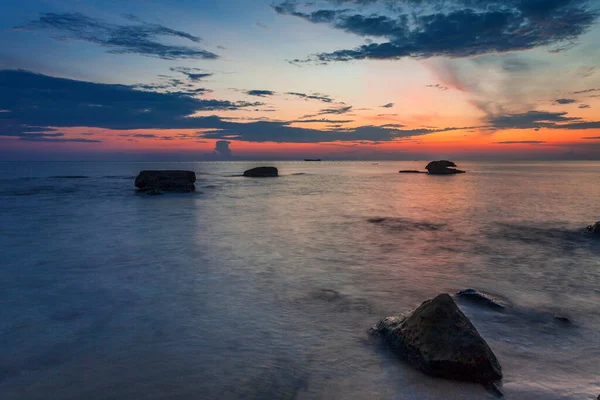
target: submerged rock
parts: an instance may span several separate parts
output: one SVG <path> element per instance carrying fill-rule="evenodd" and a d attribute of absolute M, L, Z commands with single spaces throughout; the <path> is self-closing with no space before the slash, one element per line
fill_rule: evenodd
<path fill-rule="evenodd" d="M 554 320 L 562 324 L 567 325 L 571 325 L 571 323 L 572 323 L 570 319 L 564 316 L 559 315 L 555 315 L 554 318 Z"/>
<path fill-rule="evenodd" d="M 448 294 L 441 294 L 436 297 L 426 301 L 410 313 L 385 318 L 371 328 L 370 333 L 380 337 L 389 345 L 394 352 L 428 375 L 458 380 L 482 383 L 488 385 L 502 379 L 502 369 L 496 357 L 486 342 Z"/>
<path fill-rule="evenodd" d="M 278 175 L 278 169 L 274 167 L 270 166 L 266 166 L 268 167 L 259 167 L 253 168 L 244 172 L 244 176 L 247 177 L 277 177 Z"/>
<path fill-rule="evenodd" d="M 587 227 L 588 231 L 592 232 L 593 234 L 600 235 L 600 221 L 599 221 L 594 224 Z"/>
<path fill-rule="evenodd" d="M 462 299 L 497 310 L 501 310 L 505 309 L 505 305 L 503 304 L 497 299 L 487 294 L 478 291 L 474 289 L 465 289 L 457 292 L 456 296 L 461 299 Z"/>
<path fill-rule="evenodd" d="M 399 173 L 410 174 L 418 174 L 425 173 L 427 172 L 415 170 L 400 170 Z"/>
<path fill-rule="evenodd" d="M 135 186 L 142 191 L 148 192 L 151 194 L 158 194 L 162 191 L 177 192 L 191 192 L 195 190 L 196 175 L 193 171 L 177 170 L 144 170 L 146 171 L 141 171 L 135 180 Z"/>
<path fill-rule="evenodd" d="M 442 175 L 461 174 L 466 172 L 461 170 L 456 169 L 456 165 L 454 162 L 446 160 L 440 160 L 438 161 L 433 161 L 429 163 L 426 167 L 427 170 L 430 175 Z"/>

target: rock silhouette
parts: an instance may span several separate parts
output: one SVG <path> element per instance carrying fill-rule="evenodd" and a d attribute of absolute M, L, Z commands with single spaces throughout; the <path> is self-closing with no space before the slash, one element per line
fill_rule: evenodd
<path fill-rule="evenodd" d="M 441 294 L 436 297 L 426 301 L 410 313 L 385 318 L 371 328 L 370 333 L 380 337 L 389 345 L 394 352 L 428 375 L 456 380 L 469 381 L 490 385 L 502 378 L 502 369 L 496 357 L 486 342 L 448 294 Z"/>
<path fill-rule="evenodd" d="M 253 168 L 244 172 L 244 176 L 247 177 L 277 177 L 278 175 L 278 169 L 274 167 L 270 166 L 265 166 L 267 167 L 259 167 Z"/>
<path fill-rule="evenodd" d="M 135 186 L 142 191 L 152 194 L 159 194 L 163 191 L 188 193 L 195 190 L 196 175 L 193 171 L 177 170 L 144 170 L 139 173 L 135 180 Z"/>
<path fill-rule="evenodd" d="M 426 167 L 427 170 L 430 175 L 444 175 L 461 174 L 466 172 L 461 170 L 456 169 L 456 165 L 454 162 L 446 160 L 440 160 L 438 161 L 433 161 L 429 163 Z"/>

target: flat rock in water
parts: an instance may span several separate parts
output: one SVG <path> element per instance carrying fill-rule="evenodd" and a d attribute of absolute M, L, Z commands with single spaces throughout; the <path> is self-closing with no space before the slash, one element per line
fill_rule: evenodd
<path fill-rule="evenodd" d="M 244 172 L 244 176 L 247 177 L 277 177 L 278 175 L 278 169 L 274 167 L 268 166 L 266 167 L 259 167 L 253 168 Z"/>
<path fill-rule="evenodd" d="M 440 160 L 438 161 L 433 161 L 429 163 L 426 167 L 427 170 L 430 175 L 443 175 L 462 174 L 466 172 L 461 170 L 456 169 L 456 165 L 454 162 L 446 160 Z"/>
<path fill-rule="evenodd" d="M 196 176 L 193 171 L 177 170 L 146 170 L 140 172 L 135 181 L 135 186 L 142 191 L 145 191 L 153 194 L 157 194 L 162 191 L 175 192 L 193 192 L 195 189 Z"/>
<path fill-rule="evenodd" d="M 408 174 L 418 174 L 425 173 L 427 172 L 415 170 L 400 170 L 399 173 Z"/>
<path fill-rule="evenodd" d="M 450 379 L 476 382 L 489 385 L 503 378 L 501 367 L 493 352 L 470 321 L 458 307 L 450 295 L 441 294 L 436 297 L 426 301 L 410 313 L 385 318 L 371 328 L 370 333 L 380 337 L 389 345 L 394 352 L 428 375 Z"/>
<path fill-rule="evenodd" d="M 487 294 L 478 291 L 474 289 L 466 289 L 459 291 L 456 295 L 458 298 L 466 300 L 476 304 L 482 305 L 497 310 L 501 310 L 505 309 L 505 305 L 499 300 Z"/>

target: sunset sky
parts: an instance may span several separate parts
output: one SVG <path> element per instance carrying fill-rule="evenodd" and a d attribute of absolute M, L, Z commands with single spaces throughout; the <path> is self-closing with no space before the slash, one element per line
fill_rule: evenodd
<path fill-rule="evenodd" d="M 38 159 L 43 160 L 216 160 L 325 158 L 333 160 L 392 159 L 417 159 L 435 157 L 510 159 L 600 159 L 600 0 L 343 0 L 301 1 L 256 0 L 3 0 L 0 5 L 0 160 Z"/>

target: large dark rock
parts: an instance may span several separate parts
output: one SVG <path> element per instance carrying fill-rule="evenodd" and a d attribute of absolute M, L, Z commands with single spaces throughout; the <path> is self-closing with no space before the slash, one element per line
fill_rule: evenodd
<path fill-rule="evenodd" d="M 600 221 L 594 224 L 587 227 L 587 229 L 591 232 L 596 235 L 600 235 Z"/>
<path fill-rule="evenodd" d="M 499 300 L 487 294 L 478 291 L 474 289 L 465 289 L 460 291 L 456 294 L 458 298 L 463 299 L 467 301 L 497 310 L 501 310 L 505 309 L 505 305 Z"/>
<path fill-rule="evenodd" d="M 161 191 L 178 192 L 191 192 L 195 190 L 196 175 L 193 171 L 177 170 L 146 170 L 140 172 L 135 181 L 135 186 L 141 190 L 151 193 L 156 194 L 160 193 Z"/>
<path fill-rule="evenodd" d="M 268 166 L 266 167 L 259 167 L 253 168 L 244 172 L 244 176 L 247 177 L 277 177 L 278 175 L 278 169 L 274 167 Z"/>
<path fill-rule="evenodd" d="M 456 169 L 456 165 L 454 162 L 446 160 L 441 160 L 439 161 L 433 161 L 428 164 L 426 168 L 429 174 L 434 175 L 444 175 L 461 174 L 466 172 L 461 170 Z"/>
<path fill-rule="evenodd" d="M 449 294 L 441 294 L 433 299 L 427 300 L 410 313 L 385 318 L 371 328 L 370 333 L 380 337 L 389 345 L 394 352 L 404 358 L 417 368 L 429 375 L 451 379 L 477 382 L 485 384 L 492 384 L 502 378 L 501 366 L 490 348 L 467 317 L 463 314 Z"/>

